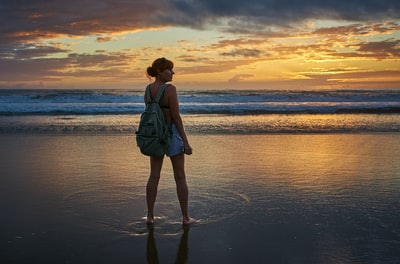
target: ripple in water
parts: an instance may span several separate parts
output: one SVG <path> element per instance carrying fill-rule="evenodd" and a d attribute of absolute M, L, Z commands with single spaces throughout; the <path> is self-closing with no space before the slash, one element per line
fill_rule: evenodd
<path fill-rule="evenodd" d="M 241 214 L 244 213 L 246 208 L 251 202 L 249 198 L 246 194 L 233 190 L 213 188 L 206 191 L 201 191 L 193 192 L 190 198 L 190 210 L 192 215 L 197 221 L 191 227 L 197 227 L 214 223 L 217 223 Z M 154 233 L 164 235 L 181 235 L 182 231 L 182 224 L 180 216 L 177 216 L 176 208 L 172 207 L 172 203 L 176 203 L 176 201 L 169 203 L 156 202 L 156 207 L 163 212 L 155 217 Z M 148 228 L 145 223 L 147 217 L 142 217 L 142 218 L 128 223 L 124 226 L 120 227 L 120 231 L 133 236 L 140 236 L 148 234 Z"/>

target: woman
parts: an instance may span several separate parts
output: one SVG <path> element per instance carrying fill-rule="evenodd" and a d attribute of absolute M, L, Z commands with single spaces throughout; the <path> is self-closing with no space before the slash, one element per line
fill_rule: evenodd
<path fill-rule="evenodd" d="M 190 217 L 188 211 L 188 187 L 186 182 L 186 178 L 184 166 L 184 154 L 191 155 L 192 149 L 188 141 L 183 125 L 179 110 L 178 98 L 175 85 L 170 84 L 166 89 L 159 103 L 164 113 L 165 120 L 172 128 L 172 136 L 171 145 L 166 153 L 171 159 L 176 185 L 178 198 L 183 218 L 182 221 L 183 225 L 188 225 L 196 221 Z M 150 176 L 147 183 L 146 190 L 146 195 L 148 211 L 146 223 L 150 225 L 154 224 L 154 206 L 157 194 L 158 185 L 164 157 L 159 158 L 151 156 L 150 159 Z M 164 83 L 171 81 L 174 74 L 173 67 L 173 62 L 164 58 L 158 58 L 153 62 L 152 66 L 147 68 L 147 73 L 150 77 L 154 77 L 155 81 L 150 84 L 150 94 L 153 101 Z"/>

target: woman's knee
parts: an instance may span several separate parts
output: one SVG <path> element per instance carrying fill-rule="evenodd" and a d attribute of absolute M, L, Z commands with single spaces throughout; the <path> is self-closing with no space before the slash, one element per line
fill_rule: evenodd
<path fill-rule="evenodd" d="M 179 184 L 186 183 L 186 176 L 184 170 L 180 171 L 174 171 L 174 178 L 176 183 Z"/>
<path fill-rule="evenodd" d="M 160 174 L 158 173 L 150 173 L 149 180 L 149 181 L 158 182 L 160 179 Z"/>

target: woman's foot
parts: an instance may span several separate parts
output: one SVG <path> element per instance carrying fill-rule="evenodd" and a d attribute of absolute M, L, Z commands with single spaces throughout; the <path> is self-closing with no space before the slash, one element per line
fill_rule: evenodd
<path fill-rule="evenodd" d="M 183 219 L 183 220 L 182 224 L 186 226 L 189 225 L 190 225 L 196 222 L 196 219 L 188 217 L 188 218 Z"/>
<path fill-rule="evenodd" d="M 147 217 L 146 224 L 149 225 L 153 225 L 154 223 L 154 217 L 149 215 Z"/>

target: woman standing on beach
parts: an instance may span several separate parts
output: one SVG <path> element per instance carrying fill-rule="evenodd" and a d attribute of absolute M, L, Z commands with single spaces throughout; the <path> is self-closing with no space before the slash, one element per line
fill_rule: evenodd
<path fill-rule="evenodd" d="M 172 137 L 171 144 L 167 152 L 167 156 L 169 156 L 172 164 L 177 191 L 178 198 L 183 218 L 182 222 L 185 226 L 195 221 L 189 216 L 188 209 L 188 187 L 186 182 L 186 178 L 184 164 L 184 154 L 191 155 L 192 149 L 188 141 L 180 114 L 177 92 L 175 86 L 170 83 L 166 89 L 159 103 L 163 111 L 166 122 L 172 126 Z M 146 196 L 148 211 L 146 224 L 154 224 L 154 206 L 157 194 L 158 186 L 164 157 L 156 157 L 150 156 L 150 176 L 147 183 L 146 190 Z M 154 82 L 150 84 L 150 94 L 153 101 L 164 83 L 171 82 L 174 74 L 173 67 L 173 62 L 164 58 L 157 58 L 152 64 L 152 66 L 147 68 L 147 75 L 155 78 Z"/>

